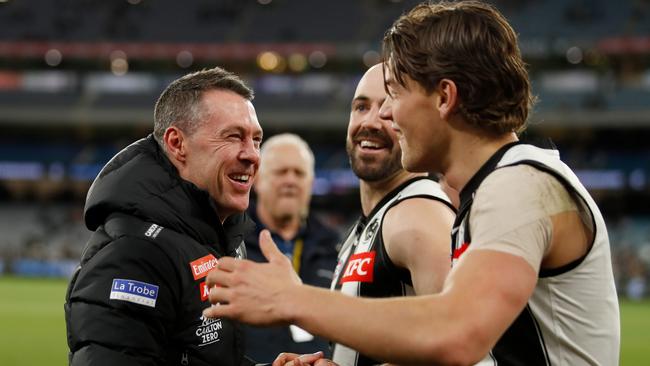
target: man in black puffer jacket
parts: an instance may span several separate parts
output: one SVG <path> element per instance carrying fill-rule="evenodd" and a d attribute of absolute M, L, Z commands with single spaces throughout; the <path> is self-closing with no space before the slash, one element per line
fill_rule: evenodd
<path fill-rule="evenodd" d="M 66 296 L 65 312 L 71 365 L 245 365 L 253 362 L 243 356 L 243 342 L 238 324 L 226 319 L 210 319 L 202 317 L 202 310 L 209 306 L 205 277 L 222 256 L 245 257 L 243 239 L 254 226 L 244 213 L 248 205 L 250 189 L 259 164 L 259 147 L 263 134 L 252 105 L 253 92 L 235 75 L 218 67 L 188 75 L 173 82 L 161 95 L 156 105 L 153 134 L 132 144 L 116 155 L 102 170 L 88 193 L 84 216 L 87 227 L 94 232 L 85 249 L 79 267 L 71 281 Z"/>

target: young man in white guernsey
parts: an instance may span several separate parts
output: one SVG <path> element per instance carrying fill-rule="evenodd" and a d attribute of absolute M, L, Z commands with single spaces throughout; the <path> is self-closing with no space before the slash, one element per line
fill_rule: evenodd
<path fill-rule="evenodd" d="M 334 273 L 331 289 L 353 296 L 370 297 L 386 297 L 438 293 L 450 268 L 449 234 L 455 217 L 455 211 L 448 197 L 438 183 L 421 173 L 411 173 L 404 170 L 401 164 L 401 150 L 390 121 L 379 118 L 379 110 L 387 96 L 383 83 L 382 65 L 378 64 L 369 69 L 360 80 L 352 101 L 347 135 L 346 146 L 352 169 L 360 181 L 360 194 L 362 214 L 349 233 L 339 254 L 339 261 Z M 332 360 L 338 364 L 359 366 L 374 365 L 380 362 L 341 344 L 334 344 Z M 285 353 L 284 358 L 288 360 L 293 356 Z"/>
<path fill-rule="evenodd" d="M 513 29 L 496 9 L 482 2 L 461 1 L 452 3 L 420 4 L 397 20 L 384 37 L 385 79 L 389 96 L 381 110 L 382 118 L 394 120 L 402 151 L 402 164 L 408 171 L 435 171 L 444 174 L 446 183 L 460 192 L 461 202 L 453 232 L 453 265 L 440 294 L 386 299 L 359 299 L 304 286 L 292 276 L 291 267 L 266 235 L 263 246 L 270 263 L 254 265 L 245 261 L 223 260 L 208 277 L 208 284 L 225 286 L 211 291 L 209 300 L 223 304 L 206 310 L 205 315 L 230 317 L 257 324 L 294 323 L 311 332 L 341 343 L 377 359 L 395 363 L 509 365 L 619 365 L 620 325 L 617 297 L 613 279 L 607 230 L 597 205 L 569 168 L 559 158 L 559 152 L 520 143 L 516 134 L 524 128 L 532 101 L 530 84 Z M 316 365 L 329 363 L 321 358 Z"/>

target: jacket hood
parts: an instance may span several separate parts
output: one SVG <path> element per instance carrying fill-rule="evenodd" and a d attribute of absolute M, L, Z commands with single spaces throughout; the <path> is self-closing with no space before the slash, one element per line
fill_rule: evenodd
<path fill-rule="evenodd" d="M 143 220 L 152 222 L 190 236 L 201 243 L 213 246 L 217 243 L 228 243 L 219 251 L 223 254 L 231 254 L 247 232 L 253 229 L 253 223 L 245 214 L 231 215 L 222 225 L 214 208 L 214 204 L 208 193 L 180 177 L 176 169 L 151 135 L 135 142 L 118 153 L 105 165 L 91 186 L 87 195 L 84 216 L 86 226 L 93 231 L 103 224 L 112 213 L 122 213 L 135 216 Z"/>

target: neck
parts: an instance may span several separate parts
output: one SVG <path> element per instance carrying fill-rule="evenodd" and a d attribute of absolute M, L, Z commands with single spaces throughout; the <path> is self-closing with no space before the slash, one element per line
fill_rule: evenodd
<path fill-rule="evenodd" d="M 261 202 L 257 206 L 256 212 L 259 219 L 269 230 L 283 238 L 285 240 L 291 240 L 298 234 L 302 221 L 300 215 L 289 215 L 276 217 L 272 215 L 266 210 Z"/>
<path fill-rule="evenodd" d="M 498 136 L 487 136 L 483 133 L 470 133 L 463 131 L 458 133 L 458 138 L 452 139 L 452 143 L 450 144 L 449 161 L 446 167 L 443 167 L 442 173 L 450 186 L 460 192 L 467 183 L 492 155 L 503 146 L 512 142 L 519 141 L 515 133 L 509 133 Z"/>
<path fill-rule="evenodd" d="M 360 196 L 363 215 L 367 217 L 376 206 L 383 198 L 397 187 L 408 180 L 420 176 L 425 176 L 425 173 L 411 173 L 404 170 L 399 170 L 398 172 L 382 180 L 370 182 L 371 181 L 360 180 Z"/>

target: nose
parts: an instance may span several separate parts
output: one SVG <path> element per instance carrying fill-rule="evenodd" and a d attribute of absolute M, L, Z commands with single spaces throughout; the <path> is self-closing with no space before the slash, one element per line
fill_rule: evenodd
<path fill-rule="evenodd" d="M 379 118 L 386 120 L 393 121 L 392 108 L 392 99 L 389 95 L 384 101 L 379 110 Z"/>
<path fill-rule="evenodd" d="M 288 186 L 297 186 L 302 177 L 300 171 L 296 169 L 292 168 L 287 168 L 278 174 L 277 178 L 281 185 Z"/>
<path fill-rule="evenodd" d="M 248 162 L 253 165 L 259 165 L 260 157 L 260 152 L 256 145 L 255 141 L 252 139 L 246 139 L 243 145 L 239 155 L 239 159 Z"/>
<path fill-rule="evenodd" d="M 373 130 L 382 130 L 382 120 L 380 119 L 378 107 L 374 103 L 372 108 L 364 115 L 360 122 L 361 129 L 362 128 Z"/>

